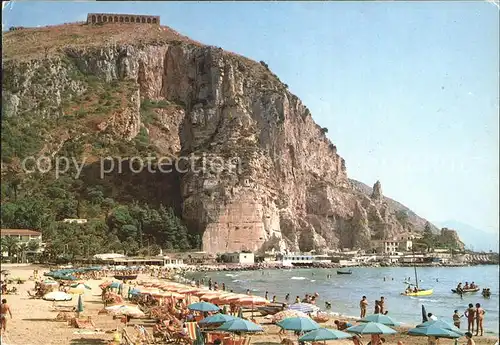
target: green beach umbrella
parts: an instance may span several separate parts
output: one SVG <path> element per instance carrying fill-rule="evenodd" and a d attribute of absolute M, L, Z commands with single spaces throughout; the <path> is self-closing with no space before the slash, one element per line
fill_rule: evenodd
<path fill-rule="evenodd" d="M 243 319 L 237 318 L 236 319 L 229 321 L 226 322 L 216 329 L 221 331 L 236 332 L 259 332 L 264 330 L 261 326 L 249 321 Z"/>
<path fill-rule="evenodd" d="M 84 310 L 83 305 L 82 295 L 79 295 L 77 307 L 77 312 L 81 313 Z"/>
<path fill-rule="evenodd" d="M 299 338 L 299 342 L 307 342 L 324 341 L 329 340 L 348 339 L 354 337 L 346 332 L 344 332 L 337 330 L 322 328 L 320 328 L 309 332 Z"/>
<path fill-rule="evenodd" d="M 416 326 L 418 328 L 429 327 L 431 326 L 441 328 L 452 331 L 462 336 L 466 334 L 458 328 L 456 327 L 452 324 L 440 319 L 436 320 L 431 320 L 423 323 Z"/>
<path fill-rule="evenodd" d="M 393 334 L 397 333 L 396 331 L 382 324 L 373 322 L 367 322 L 369 323 L 364 323 L 359 325 L 350 327 L 346 329 L 346 332 L 354 333 L 359 334 Z"/>
<path fill-rule="evenodd" d="M 218 314 L 213 315 L 205 318 L 199 321 L 200 326 L 201 325 L 220 324 L 237 319 L 236 317 L 225 314 L 218 313 Z"/>
<path fill-rule="evenodd" d="M 203 312 L 208 312 L 219 311 L 220 309 L 219 307 L 211 303 L 207 302 L 196 302 L 198 303 L 193 303 L 189 305 L 188 304 L 188 309 L 191 310 Z"/>
<path fill-rule="evenodd" d="M 291 317 L 283 320 L 277 323 L 278 326 L 286 330 L 290 330 L 294 331 L 305 332 L 320 329 L 320 325 L 313 320 L 307 317 Z"/>
<path fill-rule="evenodd" d="M 461 335 L 453 331 L 443 328 L 432 325 L 431 326 L 425 327 L 417 327 L 409 330 L 407 334 L 414 336 L 428 336 L 426 337 L 432 336 L 440 338 L 452 338 L 452 339 L 461 337 Z"/>
<path fill-rule="evenodd" d="M 401 323 L 395 321 L 395 320 L 388 316 L 383 314 L 373 314 L 368 316 L 367 316 L 360 320 L 358 321 L 361 322 L 374 322 L 382 324 L 388 326 L 399 326 L 400 324 Z"/>
<path fill-rule="evenodd" d="M 70 286 L 71 288 L 86 289 L 90 290 L 93 289 L 89 286 L 83 283 L 74 283 L 76 284 L 71 284 Z"/>

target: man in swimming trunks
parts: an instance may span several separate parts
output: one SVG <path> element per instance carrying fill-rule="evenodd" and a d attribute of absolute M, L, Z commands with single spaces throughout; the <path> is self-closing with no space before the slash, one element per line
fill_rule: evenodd
<path fill-rule="evenodd" d="M 7 319 L 7 314 L 8 312 L 12 320 L 12 315 L 10 307 L 7 303 L 7 301 L 6 299 L 2 299 L 0 307 L 0 323 L 1 321 L 0 328 L 0 334 L 6 331 Z"/>
<path fill-rule="evenodd" d="M 478 336 L 479 330 L 481 334 L 482 337 L 483 335 L 483 322 L 485 311 L 481 306 L 480 303 L 476 303 L 476 332 L 475 336 Z"/>
<path fill-rule="evenodd" d="M 379 301 L 380 313 L 380 314 L 384 314 L 385 306 L 385 300 L 383 296 L 382 295 Z"/>
<path fill-rule="evenodd" d="M 368 304 L 368 302 L 366 298 L 366 296 L 362 296 L 362 300 L 360 302 L 360 308 L 361 312 L 360 317 L 363 318 L 366 316 L 366 312 Z"/>
<path fill-rule="evenodd" d="M 464 313 L 464 314 L 467 318 L 468 322 L 468 332 L 474 332 L 474 322 L 476 315 L 476 310 L 473 305 L 474 304 L 470 304 L 469 303 L 468 308 Z"/>

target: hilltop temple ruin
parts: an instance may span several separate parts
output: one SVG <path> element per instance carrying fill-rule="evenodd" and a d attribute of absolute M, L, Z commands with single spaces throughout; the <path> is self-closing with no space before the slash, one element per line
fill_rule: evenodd
<path fill-rule="evenodd" d="M 117 23 L 126 23 L 155 24 L 160 25 L 160 16 L 138 15 L 124 14 L 102 13 L 89 13 L 87 17 L 87 24 L 94 24 Z"/>

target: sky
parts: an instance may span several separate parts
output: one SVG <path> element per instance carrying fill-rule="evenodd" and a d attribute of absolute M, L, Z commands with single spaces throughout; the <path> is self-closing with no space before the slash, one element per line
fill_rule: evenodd
<path fill-rule="evenodd" d="M 484 2 L 213 2 L 16 2 L 5 5 L 2 26 L 41 26 L 86 20 L 87 12 L 102 12 L 159 15 L 162 23 L 195 40 L 246 56 L 258 61 L 264 60 L 275 74 L 307 105 L 317 123 L 329 129 L 328 135 L 346 161 L 348 176 L 370 185 L 380 179 L 384 195 L 400 201 L 421 216 L 432 221 L 456 220 L 490 232 L 499 232 L 499 4 Z"/>

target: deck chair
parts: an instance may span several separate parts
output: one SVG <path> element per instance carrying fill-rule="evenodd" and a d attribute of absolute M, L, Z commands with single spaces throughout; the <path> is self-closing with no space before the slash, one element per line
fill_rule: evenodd
<path fill-rule="evenodd" d="M 196 332 L 197 322 L 185 322 L 187 328 L 187 332 L 189 337 L 191 340 L 192 341 L 196 340 Z"/>

